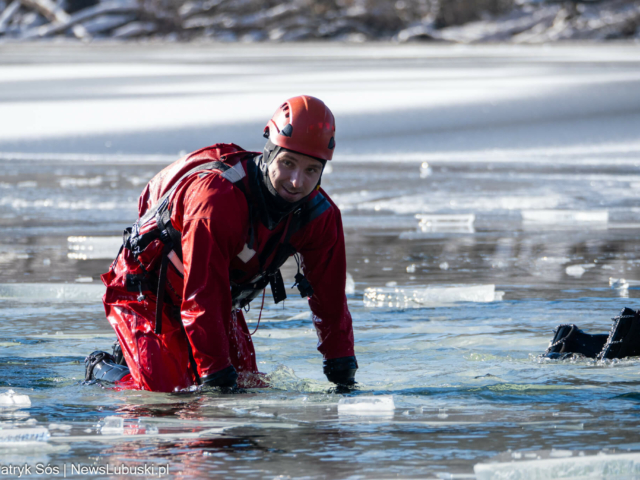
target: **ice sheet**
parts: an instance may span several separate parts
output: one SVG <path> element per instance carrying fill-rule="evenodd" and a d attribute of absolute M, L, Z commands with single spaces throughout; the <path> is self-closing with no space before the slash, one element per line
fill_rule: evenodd
<path fill-rule="evenodd" d="M 33 442 L 46 442 L 49 438 L 50 435 L 48 429 L 44 427 L 35 427 L 31 428 L 4 428 L 0 429 L 0 448 L 8 446 L 12 446 L 18 444 L 30 444 Z"/>
<path fill-rule="evenodd" d="M 95 302 L 100 300 L 105 291 L 105 286 L 101 284 L 85 284 L 37 283 L 16 283 L 14 284 L 0 284 L 0 299 L 21 301 L 28 302 L 49 302 L 53 301 L 58 302 L 66 301 L 79 302 Z"/>
<path fill-rule="evenodd" d="M 409 232 L 403 232 L 399 235 L 401 239 L 417 239 L 429 237 L 428 233 L 475 233 L 473 225 L 475 220 L 475 214 L 416 214 L 415 216 L 419 221 L 417 231 Z"/>
<path fill-rule="evenodd" d="M 340 399 L 338 403 L 338 410 L 339 414 L 356 415 L 375 415 L 379 414 L 386 415 L 393 412 L 395 408 L 394 400 L 392 395 L 382 395 L 380 396 L 365 396 L 349 397 Z"/>
<path fill-rule="evenodd" d="M 607 479 L 636 478 L 640 473 L 640 453 L 629 453 L 627 454 L 613 454 L 609 455 L 601 454 L 594 456 L 575 456 L 563 458 L 549 458 L 503 463 L 483 463 L 474 465 L 474 470 L 477 480 L 507 480 L 513 479 L 524 480 L 543 479 L 547 480 L 558 479 Z"/>
<path fill-rule="evenodd" d="M 452 227 L 469 226 L 473 225 L 475 218 L 475 214 L 416 214 L 415 216 L 419 221 L 418 229 L 422 231 L 430 231 L 439 227 L 444 228 Z"/>
<path fill-rule="evenodd" d="M 27 408 L 31 406 L 31 401 L 28 395 L 17 394 L 12 390 L 7 390 L 9 391 L 0 394 L 0 408 Z"/>
<path fill-rule="evenodd" d="M 346 276 L 345 293 L 348 295 L 353 295 L 355 292 L 355 282 L 352 275 L 351 274 L 347 272 Z"/>
<path fill-rule="evenodd" d="M 117 254 L 122 243 L 122 237 L 118 236 L 95 237 L 77 236 L 71 236 L 67 238 L 69 251 L 67 255 L 69 259 L 83 260 L 96 259 L 114 259 Z"/>
<path fill-rule="evenodd" d="M 609 214 L 607 210 L 593 210 L 589 211 L 569 210 L 557 210 L 544 209 L 540 210 L 525 210 L 521 211 L 523 222 L 530 223 L 549 224 L 554 225 L 561 224 L 608 223 Z"/>
<path fill-rule="evenodd" d="M 104 419 L 103 427 L 102 425 L 101 430 L 102 435 L 120 435 L 124 434 L 124 420 L 122 417 L 112 416 Z"/>
<path fill-rule="evenodd" d="M 567 275 L 577 278 L 580 278 L 586 271 L 595 267 L 595 264 L 582 264 L 580 265 L 573 265 L 566 267 L 565 271 L 566 271 Z"/>
<path fill-rule="evenodd" d="M 366 307 L 420 308 L 425 306 L 450 304 L 458 302 L 473 302 L 484 303 L 502 300 L 502 292 L 495 292 L 495 285 L 433 285 L 426 287 L 370 287 L 365 289 L 363 300 Z"/>

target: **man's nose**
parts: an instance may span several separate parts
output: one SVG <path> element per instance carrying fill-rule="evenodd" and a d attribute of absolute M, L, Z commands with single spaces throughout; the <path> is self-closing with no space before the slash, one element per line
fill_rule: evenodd
<path fill-rule="evenodd" d="M 291 174 L 290 180 L 293 187 L 298 188 L 302 185 L 302 177 L 301 173 L 299 169 L 295 169 Z"/>

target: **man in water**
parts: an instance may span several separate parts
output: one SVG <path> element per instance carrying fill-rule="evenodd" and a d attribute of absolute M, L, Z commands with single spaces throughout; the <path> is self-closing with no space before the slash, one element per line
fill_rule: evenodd
<path fill-rule="evenodd" d="M 346 267 L 344 236 L 339 210 L 320 186 L 321 175 L 336 146 L 334 115 L 319 98 L 299 95 L 281 104 L 263 131 L 267 141 L 263 153 L 249 152 L 233 144 L 217 144 L 192 153 L 165 168 L 148 183 L 139 200 L 139 220 L 125 232 L 124 244 L 103 280 L 108 289 L 103 299 L 107 317 L 118 337 L 120 356 L 95 351 L 86 361 L 86 379 L 119 381 L 134 388 L 167 392 L 200 385 L 230 389 L 263 385 L 258 374 L 253 343 L 241 310 L 270 284 L 276 304 L 286 297 L 279 267 L 293 254 L 298 264 L 297 284 L 302 296 L 308 298 L 328 380 L 340 386 L 353 386 L 356 368 L 352 322 L 345 295 Z"/>

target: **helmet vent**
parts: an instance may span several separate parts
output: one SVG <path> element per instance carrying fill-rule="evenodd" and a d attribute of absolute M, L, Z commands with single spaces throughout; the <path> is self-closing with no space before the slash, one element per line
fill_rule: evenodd
<path fill-rule="evenodd" d="M 291 124 L 287 124 L 280 132 L 280 135 L 287 136 L 285 137 L 290 137 L 292 136 L 293 128 Z"/>
<path fill-rule="evenodd" d="M 331 137 L 328 147 L 330 150 L 334 149 L 335 145 L 335 142 L 334 137 Z"/>

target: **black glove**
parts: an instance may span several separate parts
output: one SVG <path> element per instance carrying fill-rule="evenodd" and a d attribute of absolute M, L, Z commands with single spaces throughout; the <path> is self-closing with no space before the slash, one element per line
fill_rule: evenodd
<path fill-rule="evenodd" d="M 212 374 L 205 376 L 201 378 L 202 385 L 206 387 L 220 387 L 224 390 L 235 390 L 238 376 L 234 367 L 232 365 Z"/>
<path fill-rule="evenodd" d="M 328 380 L 340 386 L 351 386 L 355 385 L 355 375 L 358 365 L 355 356 L 351 356 L 347 357 L 336 358 L 323 361 L 323 371 L 327 377 Z"/>

